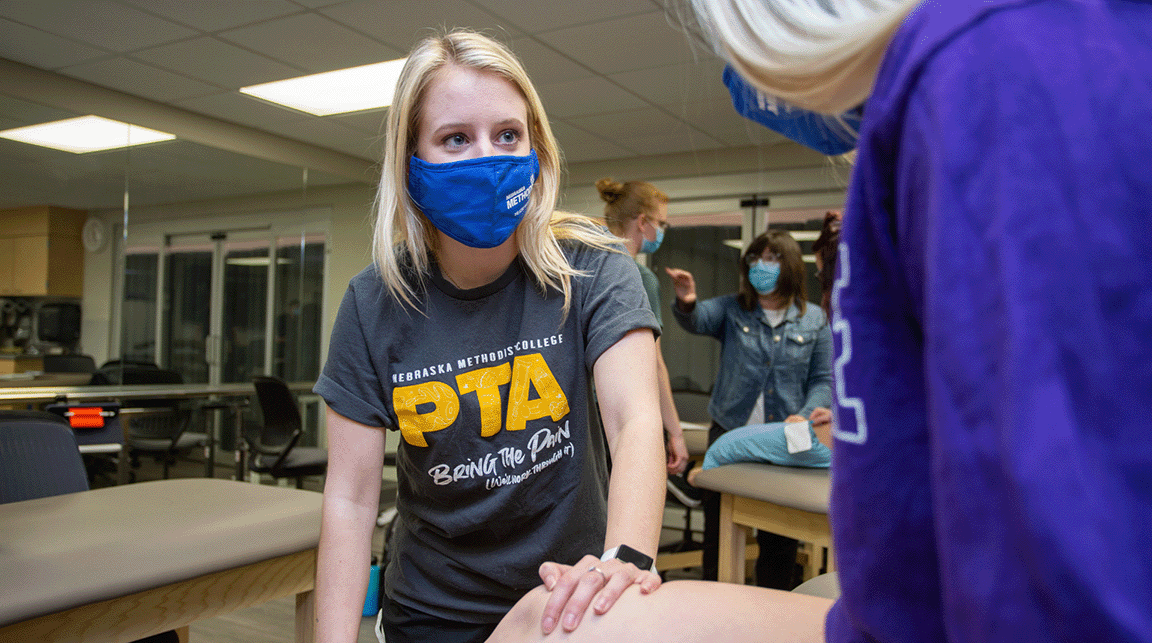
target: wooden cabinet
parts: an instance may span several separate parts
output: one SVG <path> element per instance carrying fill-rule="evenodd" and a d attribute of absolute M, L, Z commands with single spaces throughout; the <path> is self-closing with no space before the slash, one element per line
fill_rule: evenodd
<path fill-rule="evenodd" d="M 47 206 L 0 210 L 0 296 L 44 296 L 81 297 L 83 293 L 83 277 L 84 255 L 81 232 L 86 216 L 86 212 Z"/>
<path fill-rule="evenodd" d="M 43 369 L 43 362 L 41 357 L 18 355 L 4 355 L 0 357 L 0 374 L 5 375 L 35 371 L 39 371 Z"/>

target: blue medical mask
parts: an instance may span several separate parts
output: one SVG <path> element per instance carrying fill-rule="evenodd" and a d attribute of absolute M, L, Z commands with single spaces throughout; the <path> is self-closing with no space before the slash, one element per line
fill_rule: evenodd
<path fill-rule="evenodd" d="M 728 66 L 723 73 L 723 80 L 730 92 L 735 109 L 740 114 L 792 140 L 826 155 L 833 156 L 843 154 L 856 148 L 863 111 L 862 105 L 837 116 L 817 113 L 787 104 L 783 101 L 765 95 L 748 84 L 735 70 Z"/>
<path fill-rule="evenodd" d="M 659 248 L 664 238 L 664 227 L 657 227 L 656 237 L 655 240 L 650 240 L 642 237 L 642 243 L 640 249 L 640 253 L 649 254 L 656 252 Z"/>
<path fill-rule="evenodd" d="M 779 262 L 769 262 L 762 260 L 758 260 L 750 265 L 748 273 L 749 282 L 760 295 L 765 295 L 773 291 L 776 287 L 781 268 Z"/>
<path fill-rule="evenodd" d="M 527 209 L 532 186 L 539 173 L 539 162 L 534 149 L 528 156 L 492 156 L 438 164 L 426 162 L 413 155 L 410 159 L 408 186 L 409 194 L 417 206 L 439 231 L 467 246 L 475 248 L 491 248 L 501 245 L 515 232 Z"/>

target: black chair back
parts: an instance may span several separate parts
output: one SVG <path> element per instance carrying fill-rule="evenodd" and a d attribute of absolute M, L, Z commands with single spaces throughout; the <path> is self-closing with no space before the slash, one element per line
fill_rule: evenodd
<path fill-rule="evenodd" d="M 257 451 L 263 454 L 273 454 L 292 449 L 302 432 L 302 420 L 296 400 L 285 382 L 275 377 L 258 376 L 253 378 L 263 421 L 258 439 L 254 446 Z"/>
<path fill-rule="evenodd" d="M 0 503 L 14 502 L 88 490 L 87 474 L 73 432 L 64 418 L 51 413 L 27 411 L 0 411 Z"/>

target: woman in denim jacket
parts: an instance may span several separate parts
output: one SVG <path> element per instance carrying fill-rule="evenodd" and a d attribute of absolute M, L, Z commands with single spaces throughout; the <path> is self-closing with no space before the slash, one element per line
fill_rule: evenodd
<path fill-rule="evenodd" d="M 804 267 L 799 244 L 785 231 L 773 230 L 756 237 L 740 260 L 741 278 L 739 292 L 698 302 L 693 275 L 686 271 L 667 267 L 677 295 L 672 309 L 677 322 L 690 333 L 712 336 L 721 342 L 721 361 L 708 408 L 713 420 L 709 435 L 709 444 L 725 432 L 741 426 L 766 422 L 808 421 L 817 408 L 825 411 L 831 404 L 831 333 L 824 310 L 807 302 Z M 797 541 L 761 531 L 758 535 L 760 554 L 756 567 L 758 585 L 782 589 L 793 588 Z M 704 579 L 716 579 L 719 524 L 719 494 L 704 492 L 705 524 L 703 562 Z"/>

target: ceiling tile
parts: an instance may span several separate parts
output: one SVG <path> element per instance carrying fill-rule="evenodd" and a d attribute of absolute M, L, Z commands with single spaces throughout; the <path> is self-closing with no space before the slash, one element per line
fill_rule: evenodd
<path fill-rule="evenodd" d="M 380 158 L 381 142 L 376 136 L 342 126 L 338 123 L 318 118 L 314 118 L 296 123 L 285 134 L 295 139 L 315 144 L 319 146 L 344 152 L 365 159 L 373 159 Z"/>
<path fill-rule="evenodd" d="M 662 10 L 640 15 L 541 34 L 536 37 L 561 53 L 601 74 L 606 75 L 641 69 L 691 62 L 696 58 L 685 37 L 669 25 Z"/>
<path fill-rule="evenodd" d="M 704 151 L 724 147 L 723 143 L 707 135 L 693 129 L 686 129 L 679 131 L 653 135 L 644 135 L 624 138 L 620 139 L 619 143 L 641 156 Z"/>
<path fill-rule="evenodd" d="M 323 117 L 346 127 L 374 136 L 382 135 L 385 120 L 388 109 L 378 109 Z"/>
<path fill-rule="evenodd" d="M 625 157 L 633 155 L 630 151 L 613 143 L 560 121 L 551 121 L 550 123 L 566 164 L 586 161 Z"/>
<path fill-rule="evenodd" d="M 435 29 L 461 27 L 487 32 L 503 41 L 521 35 L 520 31 L 514 28 L 507 22 L 461 0 L 439 0 L 435 2 L 424 0 L 391 0 L 385 3 L 374 0 L 362 0 L 321 9 L 320 12 L 343 24 L 386 42 L 402 52 L 398 57 L 405 55 L 417 41 L 433 33 Z"/>
<path fill-rule="evenodd" d="M 100 85 L 166 103 L 190 97 L 218 93 L 220 88 L 209 85 L 125 58 L 115 58 L 61 69 L 62 73 Z"/>
<path fill-rule="evenodd" d="M 560 83 L 589 77 L 595 75 L 592 71 L 550 48 L 531 38 L 518 38 L 509 43 L 513 51 L 523 64 L 530 78 L 535 85 Z"/>
<path fill-rule="evenodd" d="M 174 104 L 180 107 L 235 123 L 251 126 L 262 130 L 273 131 L 280 126 L 289 126 L 293 123 L 314 117 L 305 113 L 234 92 L 226 92 L 205 96 L 196 97 L 177 101 Z"/>
<path fill-rule="evenodd" d="M 591 77 L 583 79 L 548 85 L 536 85 L 549 117 L 565 117 L 613 111 L 621 111 L 649 106 L 644 100 L 633 94 L 600 77 Z"/>
<path fill-rule="evenodd" d="M 394 59 L 400 56 L 395 50 L 355 31 L 316 14 L 302 14 L 223 32 L 220 36 L 244 48 L 314 73 Z"/>
<path fill-rule="evenodd" d="M 16 127 L 55 121 L 76 117 L 75 113 L 0 94 L 0 117 L 15 124 L 4 127 Z"/>
<path fill-rule="evenodd" d="M 685 103 L 679 106 L 672 106 L 668 108 L 673 114 L 702 131 L 727 144 L 735 146 L 758 145 L 767 145 L 782 141 L 783 137 L 763 126 L 745 118 L 736 112 L 729 99 Z"/>
<path fill-rule="evenodd" d="M 579 2 L 536 2 L 530 11 L 525 11 L 524 0 L 471 0 L 476 4 L 505 19 L 532 34 L 568 27 L 602 21 L 640 13 L 651 12 L 656 5 L 650 0 L 583 0 Z"/>
<path fill-rule="evenodd" d="M 238 89 L 245 86 L 304 75 L 300 69 L 289 66 L 214 38 L 206 36 L 136 52 L 133 57 L 163 68 L 179 72 L 185 75 L 229 89 Z"/>
<path fill-rule="evenodd" d="M 301 12 L 302 7 L 287 0 L 244 0 L 240 2 L 233 0 L 123 0 L 144 10 L 175 22 L 208 32 L 236 27 L 268 19 Z"/>
<path fill-rule="evenodd" d="M 573 117 L 565 119 L 569 123 L 587 131 L 595 132 L 600 136 L 610 140 L 618 141 L 645 136 L 669 135 L 684 132 L 692 129 L 688 124 L 657 108 L 651 107 L 641 109 Z"/>
<path fill-rule="evenodd" d="M 645 69 L 610 75 L 611 80 L 635 93 L 644 97 L 648 102 L 663 106 L 674 106 L 689 102 L 697 102 L 707 100 L 727 100 L 729 96 L 728 91 L 722 81 L 723 63 L 717 59 L 711 58 L 703 60 L 675 65 Z"/>
<path fill-rule="evenodd" d="M 196 35 L 195 31 L 140 11 L 134 8 L 106 0 L 56 0 L 50 3 L 39 0 L 6 0 L 0 3 L 0 14 L 4 17 L 97 47 L 119 52 L 126 52 Z"/>
<path fill-rule="evenodd" d="M 44 69 L 51 70 L 107 55 L 107 52 L 65 39 L 47 32 L 6 20 L 0 18 L 0 57 Z"/>

